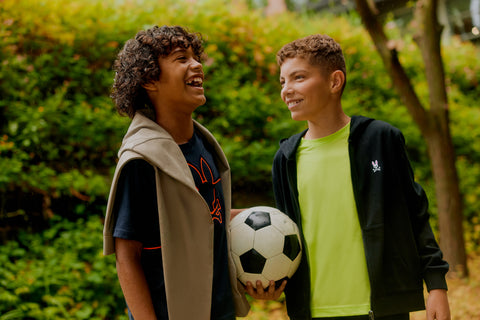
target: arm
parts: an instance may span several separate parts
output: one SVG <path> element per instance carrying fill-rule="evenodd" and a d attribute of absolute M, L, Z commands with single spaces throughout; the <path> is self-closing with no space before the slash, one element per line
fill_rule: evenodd
<path fill-rule="evenodd" d="M 428 199 L 422 187 L 415 181 L 413 171 L 405 149 L 405 141 L 403 136 L 400 132 L 397 137 L 397 154 L 400 162 L 399 173 L 402 180 L 403 178 L 403 186 L 408 207 L 412 229 L 415 237 L 422 268 L 422 274 L 426 285 L 429 292 L 435 289 L 447 289 L 447 284 L 444 276 L 448 272 L 449 266 L 447 262 L 443 260 L 443 254 L 439 247 L 432 230 L 429 221 Z"/>
<path fill-rule="evenodd" d="M 115 238 L 116 265 L 119 281 L 128 306 L 135 319 L 156 320 L 154 309 L 146 279 L 140 262 L 142 248 L 143 246 L 141 242 L 133 240 L 127 240 L 119 238 Z"/>
<path fill-rule="evenodd" d="M 273 161 L 272 168 L 272 183 L 274 195 L 275 202 L 277 209 L 278 209 L 286 214 L 286 203 L 285 199 L 286 197 L 285 193 L 288 188 L 288 184 L 284 177 L 287 173 L 282 172 L 282 157 L 280 151 L 277 151 Z"/>
<path fill-rule="evenodd" d="M 246 209 L 233 209 L 232 207 L 231 212 L 230 220 L 231 220 L 237 215 L 241 212 L 245 210 Z"/>
<path fill-rule="evenodd" d="M 429 294 L 426 305 L 426 310 L 427 320 L 450 320 L 451 318 L 448 299 L 446 290 L 442 289 L 432 289 Z"/>

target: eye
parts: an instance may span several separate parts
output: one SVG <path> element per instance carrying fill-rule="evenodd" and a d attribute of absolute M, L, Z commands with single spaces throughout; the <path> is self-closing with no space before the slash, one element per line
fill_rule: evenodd
<path fill-rule="evenodd" d="M 305 78 L 305 76 L 303 75 L 296 75 L 295 78 L 297 80 L 301 80 Z"/>
<path fill-rule="evenodd" d="M 186 61 L 187 60 L 186 56 L 179 56 L 175 59 L 177 60 L 183 62 L 181 61 Z"/>

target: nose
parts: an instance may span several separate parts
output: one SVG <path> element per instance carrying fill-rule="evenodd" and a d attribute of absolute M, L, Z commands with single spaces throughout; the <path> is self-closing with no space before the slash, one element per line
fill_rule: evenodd
<path fill-rule="evenodd" d="M 203 70 L 203 66 L 202 63 L 197 60 L 192 58 L 191 69 L 197 71 L 201 71 Z"/>
<path fill-rule="evenodd" d="M 283 100 L 284 99 L 290 94 L 293 93 L 293 89 L 285 82 L 283 85 L 283 86 L 280 93 Z"/>

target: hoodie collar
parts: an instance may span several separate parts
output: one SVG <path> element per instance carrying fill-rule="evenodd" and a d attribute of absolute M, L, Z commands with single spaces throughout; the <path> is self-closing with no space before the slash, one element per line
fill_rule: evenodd
<path fill-rule="evenodd" d="M 350 131 L 349 142 L 355 140 L 356 138 L 361 136 L 359 133 L 363 132 L 374 119 L 362 116 L 352 116 L 351 119 Z"/>
<path fill-rule="evenodd" d="M 295 159 L 297 148 L 300 143 L 302 138 L 308 130 L 308 129 L 305 130 L 290 137 L 280 141 L 280 148 L 282 152 L 287 159 Z M 358 133 L 364 130 L 370 123 L 373 119 L 362 116 L 352 116 L 351 119 L 349 141 L 353 141 L 354 137 L 359 136 Z"/>
<path fill-rule="evenodd" d="M 308 130 L 309 129 L 305 129 L 305 130 L 290 137 L 285 139 L 280 140 L 280 149 L 283 153 L 286 158 L 290 160 L 290 159 L 294 159 L 296 155 L 296 151 L 300 143 L 302 138 Z"/>

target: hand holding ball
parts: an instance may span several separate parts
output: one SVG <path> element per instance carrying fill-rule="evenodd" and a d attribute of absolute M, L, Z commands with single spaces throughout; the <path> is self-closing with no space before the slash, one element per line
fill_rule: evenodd
<path fill-rule="evenodd" d="M 249 281 L 255 284 L 257 280 L 261 281 L 264 288 L 268 287 L 270 280 L 276 281 L 291 278 L 298 267 L 300 263 L 302 250 L 299 232 L 297 225 L 285 214 L 275 208 L 264 206 L 259 206 L 246 209 L 234 217 L 231 222 L 231 249 L 237 272 L 237 277 L 245 286 L 247 281 Z"/>

